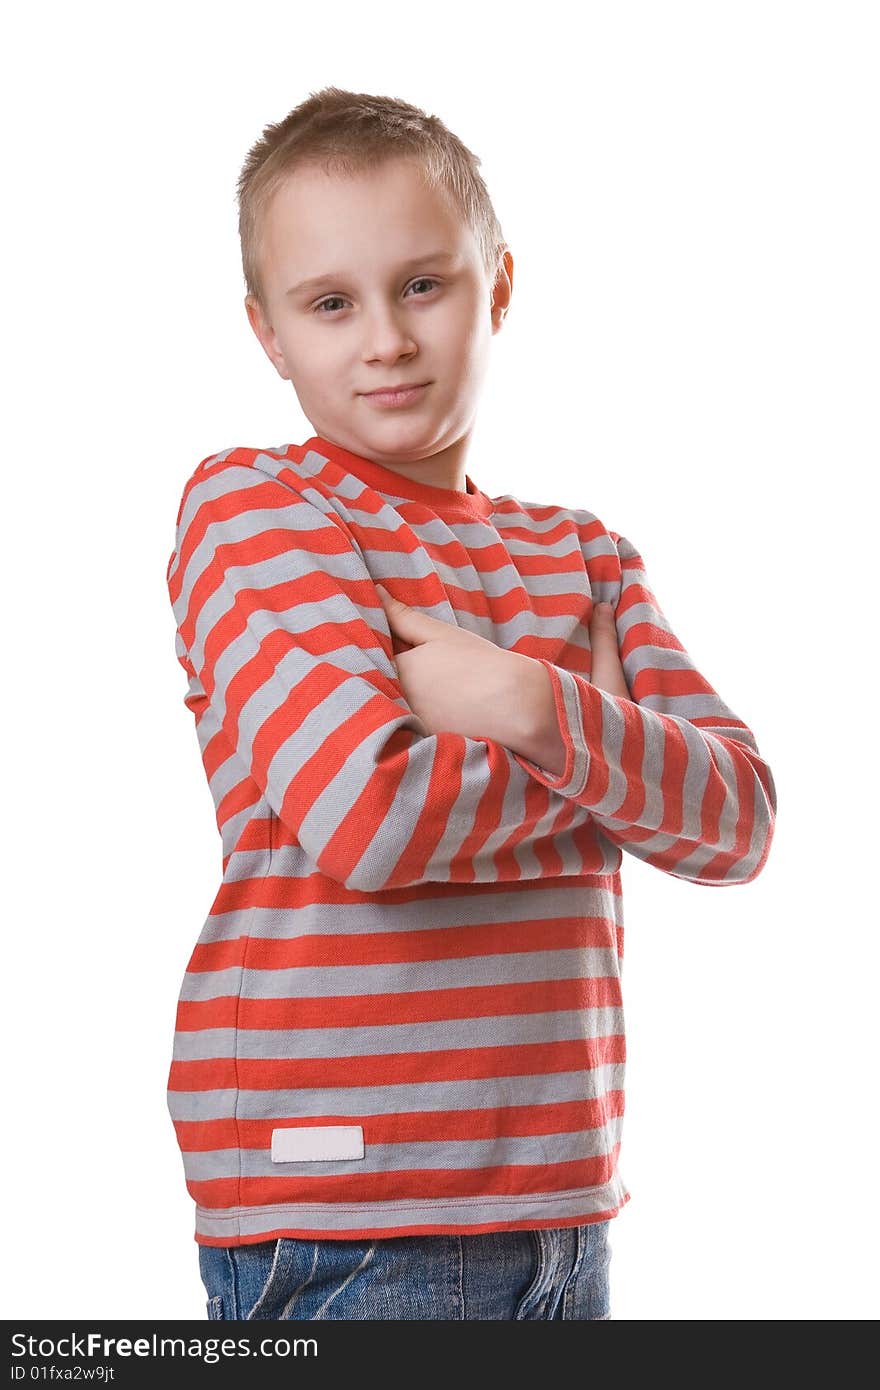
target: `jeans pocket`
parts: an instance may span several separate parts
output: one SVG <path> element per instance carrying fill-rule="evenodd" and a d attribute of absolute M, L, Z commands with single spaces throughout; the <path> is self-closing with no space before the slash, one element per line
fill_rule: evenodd
<path fill-rule="evenodd" d="M 237 1246 L 199 1246 L 199 1266 L 207 1297 L 208 1319 L 240 1320 L 251 1316 L 272 1317 L 272 1312 L 261 1311 L 286 1273 L 287 1256 L 281 1261 L 283 1239 Z"/>
<path fill-rule="evenodd" d="M 272 1319 L 277 1317 L 279 1304 L 283 1304 L 288 1284 L 291 1261 L 290 1254 L 292 1242 L 278 1236 L 272 1249 L 272 1259 L 261 1283 L 250 1286 L 256 1288 L 256 1296 L 247 1312 L 241 1313 L 244 1319 Z M 247 1247 L 241 1247 L 236 1253 L 240 1259 L 248 1259 Z"/>
<path fill-rule="evenodd" d="M 543 1316 L 543 1310 L 547 1300 L 549 1275 L 545 1247 L 545 1238 L 538 1229 L 529 1229 L 526 1233 L 530 1239 L 532 1250 L 531 1280 L 519 1296 L 512 1316 L 513 1320 L 537 1319 Z"/>
<path fill-rule="evenodd" d="M 563 1289 L 561 1318 L 574 1320 L 607 1320 L 611 1318 L 609 1274 L 611 1247 L 608 1236 L 609 1220 L 585 1224 L 577 1230 L 578 1253 L 572 1272 Z"/>

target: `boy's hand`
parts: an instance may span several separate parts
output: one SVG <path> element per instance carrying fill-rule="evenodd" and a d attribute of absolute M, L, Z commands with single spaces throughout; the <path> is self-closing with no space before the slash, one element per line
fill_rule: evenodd
<path fill-rule="evenodd" d="M 429 733 L 453 732 L 472 738 L 491 738 L 502 742 L 501 734 L 515 736 L 512 705 L 517 699 L 522 706 L 522 688 L 526 667 L 534 666 L 530 658 L 509 651 L 470 631 L 433 617 L 392 597 L 381 585 L 376 585 L 392 634 L 392 647 L 402 689 L 407 702 Z"/>
<path fill-rule="evenodd" d="M 541 663 L 520 653 L 511 652 L 476 634 L 426 614 L 399 601 L 376 585 L 391 630 L 393 651 L 404 696 L 429 733 L 454 732 L 468 737 L 492 739 L 552 770 L 561 770 L 562 744 L 549 677 Z M 630 698 L 619 656 L 613 609 L 594 608 L 590 629 L 592 656 L 591 682 L 613 694 Z"/>

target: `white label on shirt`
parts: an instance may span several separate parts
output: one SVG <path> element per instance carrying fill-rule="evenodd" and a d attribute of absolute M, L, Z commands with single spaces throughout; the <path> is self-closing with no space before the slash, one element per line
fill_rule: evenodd
<path fill-rule="evenodd" d="M 277 1128 L 272 1131 L 271 1161 L 278 1162 L 311 1161 L 364 1158 L 363 1126 L 308 1126 Z"/>

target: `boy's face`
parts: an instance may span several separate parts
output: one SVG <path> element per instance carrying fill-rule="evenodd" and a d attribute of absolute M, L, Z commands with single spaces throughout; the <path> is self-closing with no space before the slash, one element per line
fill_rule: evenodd
<path fill-rule="evenodd" d="M 490 285 L 473 232 L 440 192 L 422 186 L 415 166 L 397 158 L 376 171 L 351 177 L 326 174 L 321 169 L 300 169 L 277 191 L 265 215 L 261 260 L 267 316 L 248 295 L 245 302 L 251 326 L 282 378 L 291 380 L 302 409 L 316 434 L 387 466 L 422 459 L 450 448 L 470 434 L 489 357 L 491 336 L 500 328 L 510 298 L 513 261 L 509 251 L 495 285 Z M 382 387 L 429 383 L 409 404 L 384 406 L 364 394 Z M 303 281 L 326 275 L 321 283 L 299 288 Z"/>

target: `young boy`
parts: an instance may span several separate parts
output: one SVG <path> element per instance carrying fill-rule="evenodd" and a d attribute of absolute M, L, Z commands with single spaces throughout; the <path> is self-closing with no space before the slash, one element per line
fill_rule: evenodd
<path fill-rule="evenodd" d="M 659 608 L 636 547 L 587 511 L 485 494 L 464 469 L 491 342 L 510 303 L 513 264 L 474 157 L 440 121 L 402 102 L 329 88 L 312 96 L 252 148 L 238 184 L 247 314 L 257 338 L 317 432 L 302 445 L 228 449 L 203 459 L 185 486 L 167 576 L 188 692 L 223 845 L 223 879 L 188 964 L 180 994 L 167 1095 L 190 1191 L 209 1317 L 225 1319 L 608 1319 L 608 1224 L 630 1197 L 617 1167 L 624 1105 L 622 850 L 691 883 L 720 886 L 752 882 L 769 855 L 776 807 L 774 780 L 751 732 L 696 669 Z"/>

